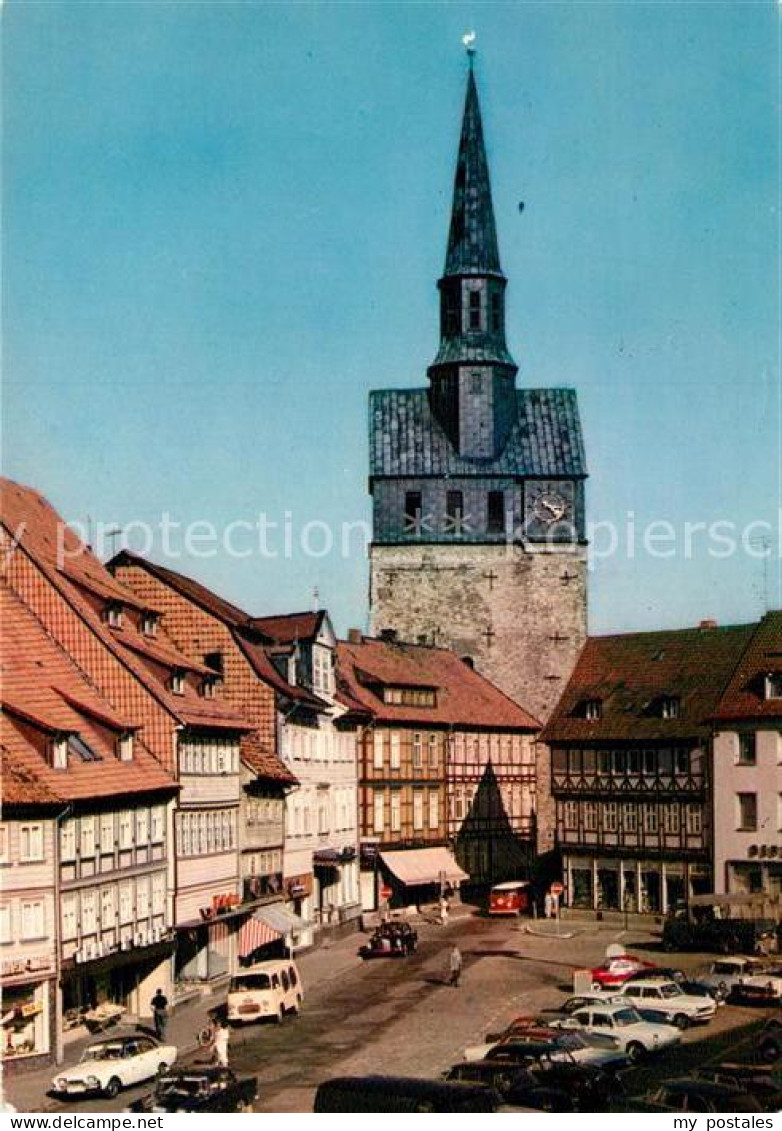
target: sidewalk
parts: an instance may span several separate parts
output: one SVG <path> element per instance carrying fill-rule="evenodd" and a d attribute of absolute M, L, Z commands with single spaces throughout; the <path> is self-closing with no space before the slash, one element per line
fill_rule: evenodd
<path fill-rule="evenodd" d="M 9 1099 L 19 1111 L 45 1112 L 62 1110 L 62 1105 L 46 1095 L 59 1067 L 66 1067 L 77 1063 L 87 1045 L 95 1040 L 133 1032 L 131 1027 L 121 1025 L 100 1035 L 86 1035 L 68 1043 L 64 1051 L 63 1066 L 51 1066 L 22 1074 L 7 1081 L 2 1089 L 5 1098 Z M 357 955 L 357 949 L 364 936 L 357 932 L 334 941 L 329 941 L 295 959 L 302 976 L 305 991 L 339 977 L 350 969 L 360 967 L 361 961 Z M 178 1050 L 178 1060 L 184 1060 L 198 1049 L 197 1034 L 208 1021 L 208 1013 L 225 999 L 226 986 L 224 982 L 216 991 L 187 1001 L 171 1014 L 166 1031 L 165 1043 L 174 1044 Z"/>

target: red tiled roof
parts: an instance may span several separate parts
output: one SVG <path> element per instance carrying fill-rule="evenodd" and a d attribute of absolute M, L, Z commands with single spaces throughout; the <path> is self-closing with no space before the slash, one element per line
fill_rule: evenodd
<path fill-rule="evenodd" d="M 743 625 L 592 637 L 586 642 L 570 681 L 541 736 L 545 742 L 580 741 L 680 739 L 708 734 L 708 719 L 715 712 L 720 696 L 753 632 L 754 625 Z M 659 709 L 661 698 L 670 696 L 680 699 L 678 718 L 662 719 Z M 601 718 L 592 721 L 584 718 L 584 704 L 591 699 L 601 702 Z"/>
<path fill-rule="evenodd" d="M 121 632 L 110 629 L 85 595 L 86 590 L 104 600 L 115 601 L 134 609 L 152 609 L 147 603 L 140 603 L 131 591 L 117 582 L 94 555 L 62 521 L 59 515 L 37 491 L 0 478 L 0 503 L 2 521 L 17 542 L 102 641 L 179 723 L 196 727 L 241 731 L 249 728 L 247 721 L 217 699 L 203 700 L 188 683 L 182 696 L 169 692 L 167 675 L 162 675 L 159 668 L 191 670 L 194 664 L 179 651 L 160 628 L 154 646 L 126 617 Z M 67 568 L 61 568 L 61 544 L 67 553 Z M 154 660 L 158 668 L 139 659 L 139 654 Z"/>
<path fill-rule="evenodd" d="M 2 655 L 0 661 L 4 696 L 12 707 L 0 720 L 3 751 L 3 799 L 5 804 L 63 801 L 177 789 L 174 782 L 139 740 L 135 740 L 133 761 L 120 761 L 105 733 L 107 723 L 122 731 L 126 724 L 117 717 L 110 704 L 99 695 L 57 643 L 45 631 L 38 620 L 7 587 L 0 588 L 0 620 L 2 624 Z M 31 731 L 58 731 L 76 734 L 99 756 L 99 761 L 83 761 L 78 756 L 69 755 L 67 770 L 55 770 L 43 754 L 45 739 L 37 747 L 31 736 Z"/>
<path fill-rule="evenodd" d="M 302 612 L 272 616 L 252 617 L 249 622 L 254 629 L 262 633 L 277 644 L 282 644 L 310 640 L 316 637 L 321 627 L 324 615 L 324 609 L 313 612 Z"/>
<path fill-rule="evenodd" d="M 361 643 L 339 641 L 337 649 L 341 692 L 382 722 L 406 722 L 536 731 L 541 726 L 533 717 L 449 650 L 405 643 L 393 643 L 365 637 Z M 436 707 L 385 704 L 382 700 L 380 689 L 385 686 L 437 688 Z M 367 680 L 376 683 L 378 687 L 367 686 Z"/>
<path fill-rule="evenodd" d="M 122 550 L 108 564 L 109 569 L 124 566 L 138 566 L 167 584 L 176 591 L 189 599 L 206 611 L 228 624 L 235 626 L 245 625 L 250 619 L 247 613 L 220 597 L 200 583 L 190 577 L 169 569 L 128 550 Z"/>
<path fill-rule="evenodd" d="M 277 782 L 282 785 L 289 784 L 297 784 L 299 779 L 291 772 L 277 756 L 275 752 L 263 746 L 257 732 L 253 731 L 242 738 L 241 749 L 241 757 L 247 766 L 260 776 Z"/>
<path fill-rule="evenodd" d="M 766 614 L 758 624 L 748 644 L 718 705 L 715 716 L 719 720 L 746 718 L 751 719 L 779 719 L 782 715 L 782 701 L 764 699 L 764 676 L 770 673 L 782 673 L 782 610 L 775 610 Z"/>
<path fill-rule="evenodd" d="M 268 655 L 264 646 L 250 640 L 240 632 L 236 631 L 232 635 L 258 676 L 262 680 L 283 696 L 292 701 L 319 711 L 325 710 L 328 705 L 306 689 L 289 683 L 282 677 Z"/>

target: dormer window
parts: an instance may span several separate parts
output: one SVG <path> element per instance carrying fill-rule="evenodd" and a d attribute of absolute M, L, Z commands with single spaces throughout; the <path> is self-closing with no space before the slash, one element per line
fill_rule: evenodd
<path fill-rule="evenodd" d="M 764 684 L 764 699 L 771 700 L 782 699 L 782 672 L 770 672 L 766 674 Z"/>
<path fill-rule="evenodd" d="M 105 615 L 106 623 L 113 628 L 121 628 L 123 623 L 123 607 L 121 603 L 117 602 L 112 602 L 106 606 Z"/>
<path fill-rule="evenodd" d="M 155 637 L 157 634 L 159 619 L 158 614 L 148 611 L 143 611 L 141 617 L 141 630 L 142 634 L 148 637 Z"/>
<path fill-rule="evenodd" d="M 583 717 L 589 721 L 599 721 L 602 717 L 602 701 L 599 699 L 589 699 L 583 702 Z"/>
<path fill-rule="evenodd" d="M 218 681 L 218 677 L 215 675 L 204 676 L 201 685 L 201 693 L 204 698 L 214 698 Z"/>
<path fill-rule="evenodd" d="M 119 759 L 124 762 L 129 762 L 133 760 L 134 740 L 134 736 L 132 732 L 128 731 L 121 734 L 118 739 L 117 747 L 117 751 Z"/>
<path fill-rule="evenodd" d="M 429 688 L 401 687 L 386 686 L 383 690 L 383 700 L 386 704 L 422 707 L 436 707 L 436 690 Z"/>
<path fill-rule="evenodd" d="M 54 769 L 67 769 L 68 765 L 68 735 L 56 735 L 52 741 L 52 765 Z"/>
<path fill-rule="evenodd" d="M 681 701 L 678 696 L 665 696 L 660 701 L 660 714 L 662 718 L 670 720 L 674 719 L 678 719 L 680 715 Z"/>
<path fill-rule="evenodd" d="M 180 695 L 184 695 L 185 691 L 185 673 L 183 669 L 174 669 L 171 676 L 170 685 L 170 689 L 173 694 Z"/>
<path fill-rule="evenodd" d="M 222 652 L 216 651 L 205 654 L 204 659 L 204 664 L 217 674 L 222 676 L 224 669 L 224 661 Z"/>

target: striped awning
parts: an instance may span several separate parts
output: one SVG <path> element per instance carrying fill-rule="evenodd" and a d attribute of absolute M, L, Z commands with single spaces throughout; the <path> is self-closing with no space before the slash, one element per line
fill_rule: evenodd
<path fill-rule="evenodd" d="M 257 909 L 240 930 L 238 937 L 238 957 L 245 957 L 260 947 L 283 937 L 297 935 L 306 930 L 310 924 L 292 912 L 283 903 L 275 903 Z"/>

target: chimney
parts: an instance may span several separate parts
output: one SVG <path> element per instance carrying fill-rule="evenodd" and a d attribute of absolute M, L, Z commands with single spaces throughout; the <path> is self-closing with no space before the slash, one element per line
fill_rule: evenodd
<path fill-rule="evenodd" d="M 397 639 L 397 633 L 396 629 L 390 628 L 385 628 L 380 631 L 379 637 L 382 641 L 388 643 L 396 643 Z"/>
<path fill-rule="evenodd" d="M 718 627 L 718 622 L 714 619 L 704 619 L 699 622 L 699 629 L 703 631 L 714 629 Z"/>
<path fill-rule="evenodd" d="M 356 628 L 350 628 L 348 631 L 348 642 L 352 644 L 361 644 L 363 641 L 363 635 L 361 630 Z"/>

